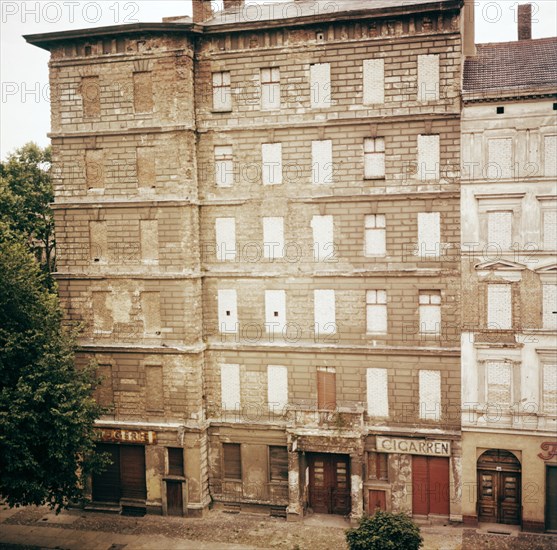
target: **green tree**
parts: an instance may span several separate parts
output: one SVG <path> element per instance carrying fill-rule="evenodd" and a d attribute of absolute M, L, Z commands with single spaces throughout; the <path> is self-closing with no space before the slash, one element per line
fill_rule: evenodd
<path fill-rule="evenodd" d="M 86 476 L 102 462 L 94 453 L 94 422 L 101 412 L 92 395 L 97 383 L 93 365 L 77 370 L 74 365 L 74 338 L 62 326 L 62 317 L 57 297 L 44 283 L 45 275 L 21 238 L 21 234 L 13 231 L 4 223 L 0 221 L 0 494 L 11 505 L 47 504 L 58 510 L 81 498 Z"/>
<path fill-rule="evenodd" d="M 418 550 L 423 544 L 423 539 L 420 534 L 420 528 L 414 524 L 410 517 L 404 514 L 394 514 L 381 511 L 377 511 L 372 517 L 364 516 L 361 520 L 358 528 L 346 530 L 346 537 L 349 550 Z"/>
<path fill-rule="evenodd" d="M 50 203 L 54 200 L 51 178 L 51 147 L 42 148 L 34 143 L 30 142 L 9 155 L 6 161 L 0 162 L 0 220 L 7 224 L 11 230 L 20 233 L 27 241 L 28 245 L 39 260 L 43 268 L 47 273 L 51 273 L 55 267 L 55 255 L 54 222 Z M 52 282 L 48 276 L 45 282 Z"/>

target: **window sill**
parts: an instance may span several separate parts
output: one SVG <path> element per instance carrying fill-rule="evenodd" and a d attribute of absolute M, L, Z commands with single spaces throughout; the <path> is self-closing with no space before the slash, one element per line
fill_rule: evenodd
<path fill-rule="evenodd" d="M 181 475 L 174 475 L 168 474 L 164 476 L 163 475 L 163 480 L 166 481 L 178 481 L 185 482 L 186 480 L 185 476 Z"/>
<path fill-rule="evenodd" d="M 216 114 L 231 113 L 234 111 L 231 109 L 211 109 L 210 113 Z"/>
<path fill-rule="evenodd" d="M 386 178 L 383 174 L 383 176 L 372 177 L 368 177 L 364 176 L 364 181 L 383 181 L 383 183 L 386 179 Z"/>

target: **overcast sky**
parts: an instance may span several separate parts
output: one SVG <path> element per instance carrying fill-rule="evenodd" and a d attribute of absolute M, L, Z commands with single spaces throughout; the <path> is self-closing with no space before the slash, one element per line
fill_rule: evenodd
<path fill-rule="evenodd" d="M 0 158 L 29 141 L 34 141 L 43 146 L 49 143 L 47 136 L 50 126 L 48 79 L 48 53 L 25 42 L 21 35 L 136 22 L 159 22 L 163 17 L 179 15 L 191 15 L 191 0 L 96 0 L 42 0 L 12 1 L 0 0 L 1 20 L 0 78 L 1 82 L 1 111 Z M 490 42 L 516 40 L 516 0 L 476 0 L 476 42 Z M 533 5 L 533 39 L 557 35 L 557 2 L 553 0 L 534 0 Z M 272 0 L 247 0 L 258 3 L 270 3 Z M 318 0 L 329 3 L 343 0 Z M 374 0 L 362 0 L 363 6 Z"/>

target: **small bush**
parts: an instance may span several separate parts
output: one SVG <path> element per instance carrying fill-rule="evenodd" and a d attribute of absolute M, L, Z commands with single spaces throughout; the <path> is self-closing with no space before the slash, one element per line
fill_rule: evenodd
<path fill-rule="evenodd" d="M 362 518 L 358 528 L 346 530 L 346 539 L 350 550 L 417 550 L 422 547 L 423 543 L 419 528 L 408 515 L 400 513 L 396 514 L 377 511 L 374 516 Z"/>

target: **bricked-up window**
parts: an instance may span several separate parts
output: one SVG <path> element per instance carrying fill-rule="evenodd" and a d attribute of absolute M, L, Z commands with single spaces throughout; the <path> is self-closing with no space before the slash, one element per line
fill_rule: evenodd
<path fill-rule="evenodd" d="M 330 63 L 319 63 L 310 66 L 310 83 L 311 105 L 312 108 L 325 108 L 331 106 L 331 86 Z"/>
<path fill-rule="evenodd" d="M 223 470 L 224 478 L 227 479 L 241 481 L 242 479 L 241 445 L 236 443 L 223 443 Z"/>
<path fill-rule="evenodd" d="M 262 144 L 262 179 L 263 185 L 278 185 L 283 183 L 282 150 L 282 143 L 269 143 L 267 144 Z"/>
<path fill-rule="evenodd" d="M 385 143 L 384 138 L 379 137 L 377 138 L 368 138 L 364 139 L 364 179 L 383 179 L 385 176 Z"/>
<path fill-rule="evenodd" d="M 322 367 L 317 369 L 317 374 L 318 410 L 334 410 L 336 407 L 336 369 L 332 367 Z"/>
<path fill-rule="evenodd" d="M 260 70 L 261 88 L 261 110 L 275 110 L 280 109 L 281 103 L 280 76 L 280 68 L 266 68 Z"/>
<path fill-rule="evenodd" d="M 548 329 L 557 330 L 557 284 L 543 284 L 542 287 L 543 311 L 543 328 Z"/>
<path fill-rule="evenodd" d="M 314 290 L 314 328 L 316 334 L 331 334 L 335 333 L 337 329 L 336 324 L 336 315 L 335 294 L 335 290 Z"/>
<path fill-rule="evenodd" d="M 366 373 L 367 391 L 367 410 L 369 416 L 374 417 L 387 418 L 389 414 L 388 385 L 388 374 L 387 369 L 379 368 L 368 368 Z"/>
<path fill-rule="evenodd" d="M 422 102 L 433 101 L 438 101 L 440 93 L 439 70 L 439 55 L 420 55 L 418 58 L 418 89 L 417 93 L 418 101 Z"/>
<path fill-rule="evenodd" d="M 141 72 L 134 72 L 133 75 L 134 103 L 134 107 L 135 113 L 149 113 L 153 111 L 154 104 L 152 72 L 148 71 L 143 71 Z"/>
<path fill-rule="evenodd" d="M 383 104 L 385 100 L 385 78 L 384 59 L 371 59 L 363 61 L 363 105 L 370 105 Z"/>
<path fill-rule="evenodd" d="M 212 74 L 213 92 L 213 111 L 227 112 L 232 110 L 232 104 L 231 83 L 230 72 L 226 71 L 221 72 L 216 72 Z"/>
<path fill-rule="evenodd" d="M 163 410 L 164 397 L 163 392 L 163 367 L 160 365 L 145 365 L 145 389 L 146 411 L 159 411 Z"/>
<path fill-rule="evenodd" d="M 543 244 L 544 250 L 557 250 L 557 210 L 550 210 L 548 209 L 542 212 L 543 238 Z"/>
<path fill-rule="evenodd" d="M 81 78 L 81 87 L 80 91 L 81 93 L 84 117 L 96 117 L 100 116 L 100 81 L 98 76 L 86 76 Z"/>
<path fill-rule="evenodd" d="M 221 405 L 223 410 L 239 410 L 241 401 L 240 386 L 240 366 L 237 364 L 220 364 L 221 376 Z"/>
<path fill-rule="evenodd" d="M 512 227 L 513 211 L 492 211 L 487 213 L 487 244 L 495 249 L 497 248 L 501 250 L 510 250 L 512 247 Z"/>
<path fill-rule="evenodd" d="M 233 289 L 220 289 L 218 292 L 218 321 L 219 325 L 218 329 L 220 333 L 238 333 L 237 298 L 237 292 Z"/>
<path fill-rule="evenodd" d="M 104 188 L 104 178 L 105 174 L 104 165 L 104 154 L 102 149 L 87 149 L 85 152 L 85 178 L 88 189 Z"/>
<path fill-rule="evenodd" d="M 167 448 L 168 458 L 168 474 L 178 476 L 184 476 L 184 453 L 183 448 L 174 448 L 171 447 Z"/>
<path fill-rule="evenodd" d="M 424 420 L 440 420 L 441 414 L 441 372 L 436 370 L 419 370 L 419 417 Z"/>
<path fill-rule="evenodd" d="M 439 180 L 440 174 L 440 136 L 431 134 L 433 135 L 418 135 L 418 176 L 421 181 Z"/>
<path fill-rule="evenodd" d="M 263 217 L 263 246 L 264 258 L 269 259 L 276 259 L 284 257 L 284 250 L 285 246 L 284 235 L 284 217 Z"/>
<path fill-rule="evenodd" d="M 329 185 L 333 183 L 333 168 L 332 145 L 332 140 L 322 140 L 320 141 L 312 141 L 312 183 L 315 185 Z"/>
<path fill-rule="evenodd" d="M 435 257 L 439 257 L 441 252 L 440 216 L 440 212 L 433 212 L 431 213 L 418 213 L 418 255 L 422 258 Z"/>
<path fill-rule="evenodd" d="M 557 135 L 549 135 L 544 137 L 544 172 L 545 176 L 557 176 Z"/>
<path fill-rule="evenodd" d="M 140 236 L 141 258 L 144 263 L 154 264 L 158 262 L 159 256 L 159 243 L 158 220 L 140 220 Z"/>
<path fill-rule="evenodd" d="M 513 138 L 494 138 L 488 140 L 488 165 L 486 171 L 487 179 L 497 181 L 503 179 L 510 179 L 513 174 Z"/>
<path fill-rule="evenodd" d="M 326 215 L 324 216 L 313 216 L 311 224 L 313 235 L 313 243 L 314 261 L 321 262 L 334 260 L 334 220 L 332 215 Z"/>
<path fill-rule="evenodd" d="M 288 482 L 288 456 L 287 447 L 283 446 L 269 446 L 269 462 L 270 482 Z"/>
<path fill-rule="evenodd" d="M 147 292 L 141 292 L 141 302 L 142 316 L 144 324 L 144 333 L 152 336 L 160 336 L 161 332 L 161 307 L 160 292 L 152 291 Z"/>
<path fill-rule="evenodd" d="M 366 294 L 367 332 L 371 334 L 387 334 L 387 292 L 384 290 L 369 290 Z"/>
<path fill-rule="evenodd" d="M 424 290 L 419 292 L 419 306 L 420 332 L 423 334 L 440 334 L 441 328 L 441 294 L 439 290 Z"/>
<path fill-rule="evenodd" d="M 114 403 L 114 395 L 112 371 L 112 366 L 109 364 L 99 364 L 97 371 L 97 373 L 101 381 L 95 392 L 98 404 L 102 407 L 111 407 Z"/>
<path fill-rule="evenodd" d="M 217 260 L 222 261 L 234 261 L 236 258 L 236 222 L 235 218 L 216 218 L 215 222 L 216 244 L 216 252 Z"/>
<path fill-rule="evenodd" d="M 510 404 L 512 400 L 512 365 L 508 362 L 488 362 L 486 365 L 486 397 L 487 403 L 501 405 Z"/>
<path fill-rule="evenodd" d="M 92 296 L 93 330 L 97 333 L 102 332 L 104 333 L 111 332 L 113 328 L 113 318 L 112 311 L 108 303 L 110 292 L 102 291 L 93 291 Z"/>
<path fill-rule="evenodd" d="M 487 306 L 488 304 L 487 318 L 488 328 L 495 330 L 504 330 L 512 328 L 512 286 L 509 284 L 489 284 L 487 290 Z"/>
<path fill-rule="evenodd" d="M 265 290 L 265 311 L 266 329 L 268 333 L 279 336 L 283 335 L 286 322 L 286 292 L 283 290 Z"/>
<path fill-rule="evenodd" d="M 368 455 L 368 479 L 375 480 L 388 481 L 388 454 L 384 453 L 370 452 Z"/>
<path fill-rule="evenodd" d="M 269 410 L 279 414 L 284 414 L 288 401 L 288 371 L 286 366 L 272 365 L 268 365 L 267 370 L 268 394 L 268 402 Z"/>
<path fill-rule="evenodd" d="M 232 146 L 215 146 L 214 150 L 215 172 L 215 183 L 217 187 L 231 187 L 234 183 L 234 174 L 233 151 Z"/>
<path fill-rule="evenodd" d="M 543 412 L 552 415 L 557 415 L 557 364 L 550 364 L 546 363 L 542 365 L 543 369 L 542 373 L 543 379 L 543 391 L 542 399 L 543 405 Z"/>
<path fill-rule="evenodd" d="M 108 234 L 106 221 L 90 221 L 89 224 L 90 248 L 90 259 L 96 263 L 106 262 L 108 259 Z"/>
<path fill-rule="evenodd" d="M 374 214 L 365 216 L 365 256 L 386 256 L 386 222 L 385 215 L 381 214 Z"/>
<path fill-rule="evenodd" d="M 156 184 L 155 147 L 136 147 L 136 168 L 138 187 L 144 187 L 155 188 Z"/>

